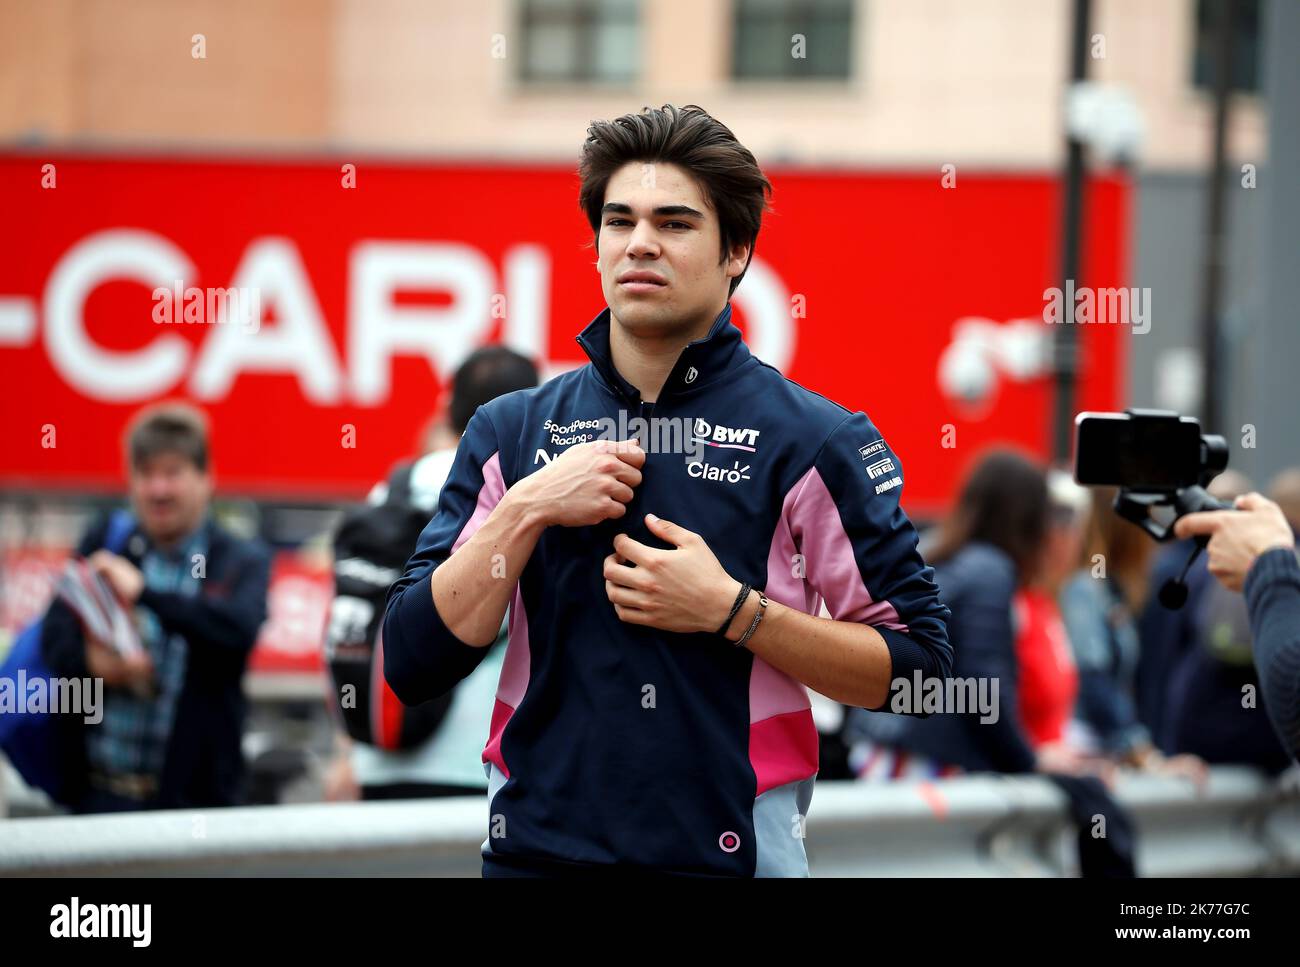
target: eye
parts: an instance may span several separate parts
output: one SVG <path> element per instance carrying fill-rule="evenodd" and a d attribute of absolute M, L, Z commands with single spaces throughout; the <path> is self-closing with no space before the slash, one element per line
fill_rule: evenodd
<path fill-rule="evenodd" d="M 610 218 L 606 223 L 607 226 L 614 226 L 618 225 L 629 224 L 628 220 L 621 218 Z"/>
<path fill-rule="evenodd" d="M 674 221 L 666 223 L 666 227 L 671 227 L 675 226 L 690 230 L 693 226 L 688 223 L 683 222 L 679 221 Z"/>

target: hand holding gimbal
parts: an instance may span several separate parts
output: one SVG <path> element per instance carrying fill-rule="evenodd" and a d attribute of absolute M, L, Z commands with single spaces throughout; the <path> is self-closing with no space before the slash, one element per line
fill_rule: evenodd
<path fill-rule="evenodd" d="M 1122 413 L 1081 413 L 1076 416 L 1075 480 L 1086 486 L 1116 486 L 1120 489 L 1113 506 L 1117 514 L 1145 530 L 1153 539 L 1162 542 L 1172 539 L 1175 521 L 1189 513 L 1233 509 L 1233 505 L 1213 498 L 1204 488 L 1228 466 L 1228 445 L 1222 436 L 1201 434 L 1198 420 L 1171 411 L 1131 408 Z M 1205 535 L 1194 538 L 1195 546 L 1179 577 L 1166 582 L 1159 592 L 1160 603 L 1171 610 L 1181 608 L 1187 598 L 1186 574 L 1209 540 Z M 1172 511 L 1163 523 L 1150 514 L 1156 507 Z"/>

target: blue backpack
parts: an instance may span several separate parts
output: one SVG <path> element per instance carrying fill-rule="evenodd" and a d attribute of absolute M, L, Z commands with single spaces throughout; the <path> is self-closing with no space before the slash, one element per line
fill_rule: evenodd
<path fill-rule="evenodd" d="M 59 760 L 57 723 L 49 712 L 30 712 L 22 709 L 23 697 L 17 694 L 19 672 L 23 670 L 27 681 L 40 679 L 48 682 L 55 677 L 43 656 L 41 646 L 43 615 L 19 632 L 0 666 L 0 678 L 8 681 L 14 690 L 16 707 L 13 711 L 0 711 L 0 747 L 27 784 L 43 791 L 54 801 L 66 805 L 64 771 Z M 119 554 L 135 526 L 130 512 L 119 510 L 112 513 L 103 548 Z"/>

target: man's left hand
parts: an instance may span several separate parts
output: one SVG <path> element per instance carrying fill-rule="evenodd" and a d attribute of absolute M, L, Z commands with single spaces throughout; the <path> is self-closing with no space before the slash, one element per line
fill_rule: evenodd
<path fill-rule="evenodd" d="M 728 575 L 700 535 L 653 515 L 646 515 L 646 524 L 652 534 L 673 545 L 671 549 L 652 548 L 620 533 L 614 540 L 614 553 L 605 558 L 603 568 L 607 596 L 621 621 L 676 632 L 715 632 L 725 619 L 742 585 Z M 624 561 L 637 565 L 628 568 Z"/>
<path fill-rule="evenodd" d="M 101 549 L 95 552 L 89 557 L 88 562 L 92 570 L 104 577 L 120 600 L 127 605 L 135 605 L 144 587 L 144 579 L 142 574 L 130 561 L 109 551 Z"/>

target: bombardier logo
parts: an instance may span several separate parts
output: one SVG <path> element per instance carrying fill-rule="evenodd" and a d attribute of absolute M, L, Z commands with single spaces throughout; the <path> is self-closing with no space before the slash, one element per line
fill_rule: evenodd
<path fill-rule="evenodd" d="M 725 448 L 745 450 L 749 452 L 756 452 L 756 444 L 760 431 L 752 428 L 734 428 L 708 422 L 697 417 L 693 427 L 695 439 L 710 446 Z"/>

